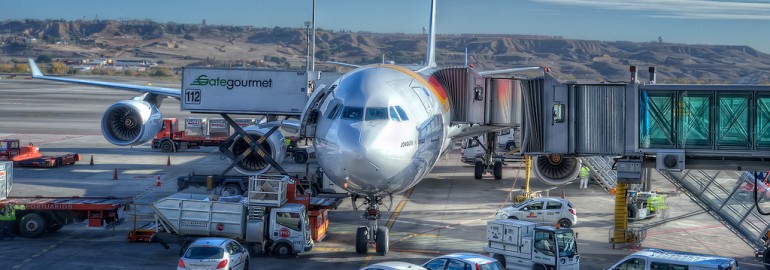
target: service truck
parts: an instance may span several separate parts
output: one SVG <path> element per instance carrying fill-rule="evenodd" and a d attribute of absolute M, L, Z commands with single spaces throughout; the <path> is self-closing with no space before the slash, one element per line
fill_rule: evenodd
<path fill-rule="evenodd" d="M 164 152 L 174 152 L 187 149 L 196 149 L 205 146 L 219 146 L 222 142 L 227 140 L 231 133 L 229 125 L 223 118 L 213 118 L 189 117 L 184 120 L 184 130 L 180 130 L 177 118 L 164 118 L 162 127 L 150 144 L 153 149 L 159 149 Z M 252 118 L 237 118 L 233 120 L 240 126 L 243 127 L 254 125 L 256 119 Z"/>
<path fill-rule="evenodd" d="M 0 210 L 9 211 L 16 208 L 14 224 L 16 225 L 14 231 L 23 236 L 33 238 L 38 237 L 47 232 L 54 232 L 61 229 L 64 225 L 83 222 L 89 227 L 103 227 L 109 229 L 124 222 L 124 211 L 131 202 L 131 198 L 101 197 L 9 197 L 10 192 L 13 185 L 13 162 L 3 161 L 0 164 Z"/>
<path fill-rule="evenodd" d="M 60 155 L 45 155 L 41 154 L 39 147 L 33 145 L 31 142 L 25 146 L 21 146 L 19 139 L 2 139 L 0 142 L 0 161 L 12 161 L 14 166 L 27 167 L 58 167 L 64 165 L 70 165 L 80 160 L 80 154 L 71 153 Z"/>
<path fill-rule="evenodd" d="M 154 202 L 151 207 L 155 215 L 155 232 L 149 237 L 152 242 L 159 242 L 168 247 L 167 243 L 178 242 L 182 247 L 180 254 L 184 253 L 186 247 L 196 239 L 202 237 L 223 237 L 235 239 L 243 243 L 255 254 L 271 252 L 280 257 L 285 257 L 309 251 L 313 248 L 314 240 L 319 241 L 325 237 L 329 221 L 327 211 L 338 206 L 340 201 L 332 199 L 312 198 L 306 193 L 298 192 L 296 183 L 287 176 L 281 175 L 260 175 L 250 177 L 247 196 L 220 197 L 201 194 L 178 193 Z M 147 238 L 138 231 L 132 231 L 128 238 Z"/>
<path fill-rule="evenodd" d="M 483 247 L 484 251 L 489 253 L 490 257 L 497 259 L 507 269 L 546 270 L 578 270 L 580 257 L 577 251 L 577 235 L 569 228 L 559 228 L 552 226 L 539 226 L 535 223 L 524 221 L 507 219 L 487 221 L 487 245 Z"/>

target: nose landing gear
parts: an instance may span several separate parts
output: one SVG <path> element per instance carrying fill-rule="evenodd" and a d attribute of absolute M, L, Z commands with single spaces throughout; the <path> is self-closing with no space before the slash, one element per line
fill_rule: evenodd
<path fill-rule="evenodd" d="M 366 254 L 370 244 L 374 244 L 377 255 L 383 256 L 387 254 L 389 250 L 389 231 L 387 227 L 378 227 L 377 222 L 381 215 L 378 205 L 382 204 L 382 197 L 372 195 L 364 198 L 367 205 L 368 205 L 364 212 L 363 217 L 369 221 L 369 226 L 362 226 L 357 229 L 356 236 L 356 252 L 359 254 Z"/>

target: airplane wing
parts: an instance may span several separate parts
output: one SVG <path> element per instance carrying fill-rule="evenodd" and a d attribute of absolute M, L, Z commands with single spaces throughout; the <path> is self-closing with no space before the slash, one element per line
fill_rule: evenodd
<path fill-rule="evenodd" d="M 30 58 L 28 61 L 33 78 L 65 82 L 104 87 L 138 92 L 155 94 L 165 96 L 173 97 L 179 99 L 181 96 L 181 89 L 146 86 L 117 83 L 106 82 L 86 80 L 69 78 L 49 76 L 44 75 L 40 70 L 34 60 Z"/>
<path fill-rule="evenodd" d="M 497 70 L 483 71 L 479 71 L 478 74 L 482 76 L 489 75 L 505 74 L 508 73 L 524 71 L 541 69 L 541 67 L 523 67 L 521 68 L 516 68 Z"/>

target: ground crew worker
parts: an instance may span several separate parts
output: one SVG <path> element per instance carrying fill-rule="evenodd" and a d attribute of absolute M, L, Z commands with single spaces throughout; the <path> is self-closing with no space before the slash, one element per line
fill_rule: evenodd
<path fill-rule="evenodd" d="M 13 233 L 12 228 L 15 221 L 16 217 L 15 213 L 17 209 L 23 209 L 24 207 L 23 205 L 19 206 L 16 206 L 8 204 L 0 211 L 0 240 L 4 240 L 6 238 L 10 238 L 11 240 L 15 239 L 15 235 Z"/>
<path fill-rule="evenodd" d="M 590 175 L 590 172 L 587 166 L 581 166 L 580 177 L 580 189 L 587 189 L 587 186 Z"/>

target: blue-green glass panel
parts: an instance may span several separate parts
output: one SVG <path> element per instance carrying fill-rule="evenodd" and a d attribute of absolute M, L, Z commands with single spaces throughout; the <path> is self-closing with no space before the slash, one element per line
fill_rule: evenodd
<path fill-rule="evenodd" d="M 755 130 L 756 136 L 756 149 L 770 149 L 770 96 L 757 96 L 756 114 L 756 118 L 757 118 Z"/>
<path fill-rule="evenodd" d="M 748 108 L 749 102 L 749 96 L 745 94 L 743 95 L 722 95 L 718 97 L 717 134 L 717 145 L 719 149 L 746 149 L 750 148 L 749 131 L 749 112 Z"/>
<path fill-rule="evenodd" d="M 680 94 L 678 110 L 679 123 L 678 136 L 679 144 L 680 148 L 710 148 L 713 141 L 711 137 L 711 110 L 712 94 L 683 91 Z"/>
<path fill-rule="evenodd" d="M 643 91 L 640 95 L 640 119 L 639 123 L 640 135 L 640 148 L 675 148 L 673 109 L 674 99 L 675 97 L 673 92 L 668 92 L 664 93 L 660 92 Z"/>

